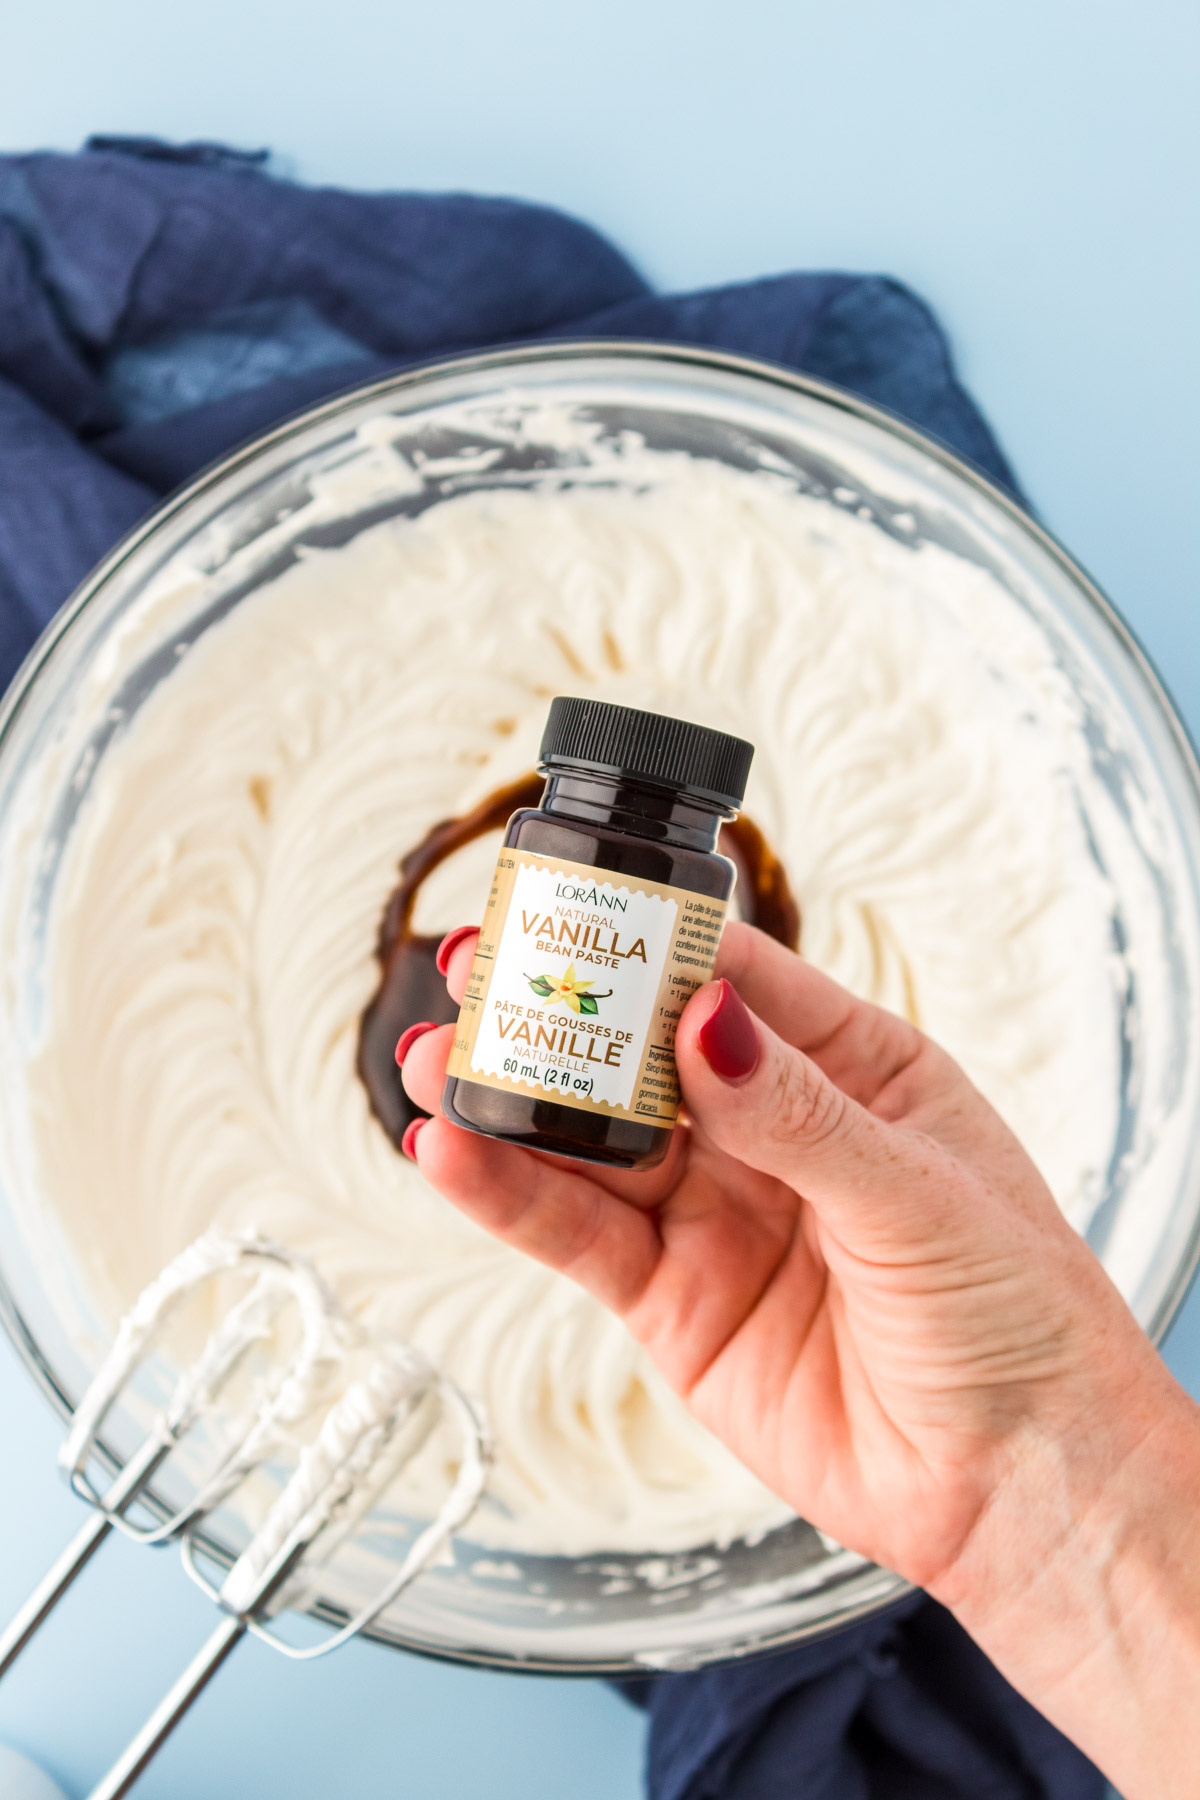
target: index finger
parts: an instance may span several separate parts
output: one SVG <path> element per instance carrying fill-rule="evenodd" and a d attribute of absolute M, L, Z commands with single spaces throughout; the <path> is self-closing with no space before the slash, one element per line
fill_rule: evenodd
<path fill-rule="evenodd" d="M 450 997 L 461 1006 L 469 979 L 479 935 L 479 927 L 459 927 L 443 939 L 437 954 L 437 968 L 445 977 Z"/>
<path fill-rule="evenodd" d="M 578 1164 L 540 1156 L 528 1150 L 458 1128 L 442 1117 L 433 1117 L 416 1133 L 411 1154 L 428 1180 L 446 1199 L 496 1237 L 575 1280 L 621 1317 L 630 1311 L 646 1290 L 662 1257 L 663 1246 L 654 1217 L 609 1192 Z"/>

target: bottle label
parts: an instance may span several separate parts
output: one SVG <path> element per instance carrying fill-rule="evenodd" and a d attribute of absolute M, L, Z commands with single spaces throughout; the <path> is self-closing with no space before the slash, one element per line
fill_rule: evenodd
<path fill-rule="evenodd" d="M 711 977 L 726 908 L 724 900 L 507 847 L 500 855 L 448 1065 L 448 1074 L 500 1090 L 552 1099 L 558 1104 L 659 1125 L 673 1124 L 681 1101 L 674 1057 L 675 1028 L 688 997 Z"/>

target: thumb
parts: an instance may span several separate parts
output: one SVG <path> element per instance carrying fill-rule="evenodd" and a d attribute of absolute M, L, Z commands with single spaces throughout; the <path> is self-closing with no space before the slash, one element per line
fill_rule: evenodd
<path fill-rule="evenodd" d="M 894 1246 L 915 1231 L 927 1242 L 939 1208 L 938 1189 L 950 1196 L 954 1184 L 937 1178 L 949 1172 L 950 1157 L 931 1139 L 876 1118 L 826 1076 L 812 1059 L 778 1036 L 748 1009 L 731 983 L 723 979 L 697 992 L 683 1012 L 677 1035 L 676 1055 L 684 1097 L 693 1122 L 710 1142 L 731 1157 L 796 1189 L 850 1246 L 863 1249 L 878 1246 L 881 1233 Z"/>

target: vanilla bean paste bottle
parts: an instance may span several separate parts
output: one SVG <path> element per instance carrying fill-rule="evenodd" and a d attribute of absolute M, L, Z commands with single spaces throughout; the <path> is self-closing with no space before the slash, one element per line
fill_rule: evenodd
<path fill-rule="evenodd" d="M 515 812 L 507 828 L 450 1057 L 442 1104 L 445 1115 L 461 1127 L 552 1153 L 629 1169 L 650 1168 L 665 1156 L 681 1102 L 673 1050 L 676 1027 L 687 998 L 710 978 L 735 877 L 734 863 L 716 852 L 717 833 L 742 804 L 754 747 L 742 739 L 669 717 L 593 700 L 559 696 L 551 706 L 537 767 L 547 782 L 539 807 Z"/>

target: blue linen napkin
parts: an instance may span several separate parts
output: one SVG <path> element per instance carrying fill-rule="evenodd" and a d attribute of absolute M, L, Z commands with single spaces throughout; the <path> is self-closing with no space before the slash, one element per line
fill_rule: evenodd
<path fill-rule="evenodd" d="M 94 138 L 83 153 L 0 157 L 0 687 L 7 683 L 37 634 L 97 560 L 168 491 L 244 438 L 320 398 L 385 372 L 462 349 L 559 337 L 656 338 L 763 357 L 842 385 L 914 421 L 1016 494 L 1014 478 L 987 425 L 955 377 L 945 341 L 926 305 L 887 277 L 797 273 L 685 295 L 657 296 L 614 248 L 586 226 L 542 206 L 465 195 L 363 194 L 301 187 L 267 177 L 264 152 L 142 139 Z M 1100 1800 L 1105 1784 L 1089 1762 L 1010 1688 L 944 1610 L 916 1595 L 885 1616 L 816 1643 L 749 1663 L 622 1684 L 650 1718 L 648 1783 L 651 1800 L 1081 1800 Z"/>

